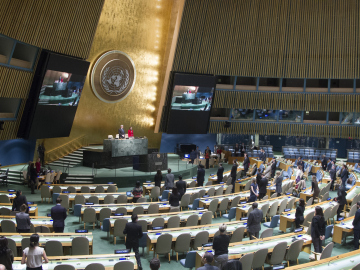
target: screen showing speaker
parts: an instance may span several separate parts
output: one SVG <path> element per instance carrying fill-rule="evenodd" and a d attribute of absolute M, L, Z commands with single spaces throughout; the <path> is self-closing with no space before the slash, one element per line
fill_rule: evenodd
<path fill-rule="evenodd" d="M 216 76 L 210 75 L 191 74 L 183 73 L 174 73 L 174 81 L 172 89 L 172 93 L 171 104 L 169 104 L 171 107 L 167 129 L 167 133 L 172 134 L 207 134 L 210 116 L 210 112 L 214 96 L 216 81 Z"/>
<path fill-rule="evenodd" d="M 80 100 L 90 63 L 81 59 L 59 54 L 45 50 L 43 50 L 40 55 L 28 99 L 26 103 L 18 134 L 19 137 L 27 139 L 35 139 L 61 137 L 65 137 L 69 136 L 75 116 Z"/>

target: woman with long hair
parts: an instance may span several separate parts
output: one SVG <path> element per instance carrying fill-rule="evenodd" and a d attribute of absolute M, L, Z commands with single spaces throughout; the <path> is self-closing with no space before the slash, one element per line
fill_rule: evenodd
<path fill-rule="evenodd" d="M 14 255 L 12 251 L 8 246 L 8 241 L 6 237 L 2 236 L 0 236 L 0 264 L 4 265 L 7 270 L 12 270 L 12 264 L 14 260 Z"/>
<path fill-rule="evenodd" d="M 323 213 L 323 209 L 319 206 L 315 206 L 315 214 L 312 220 L 311 227 L 311 232 L 312 242 L 314 246 L 314 250 L 317 254 L 322 252 L 322 242 L 325 238 L 325 230 L 326 224 Z"/>
<path fill-rule="evenodd" d="M 134 196 L 133 201 L 135 203 L 136 203 L 138 199 L 142 197 L 143 193 L 143 190 L 141 186 L 140 181 L 138 181 L 137 180 L 136 185 L 132 192 L 133 196 Z"/>
<path fill-rule="evenodd" d="M 315 199 L 319 196 L 320 190 L 318 186 L 318 183 L 315 175 L 313 175 L 312 178 L 312 187 L 313 199 L 315 202 Z"/>
<path fill-rule="evenodd" d="M 157 187 L 161 188 L 162 176 L 161 170 L 159 169 L 158 168 L 157 172 L 154 177 L 155 186 L 159 186 Z"/>
<path fill-rule="evenodd" d="M 295 222 L 296 228 L 299 228 L 302 223 L 303 225 L 304 220 L 304 216 L 303 216 L 305 209 L 305 200 L 301 198 L 299 202 L 299 204 L 296 209 L 295 218 Z"/>
<path fill-rule="evenodd" d="M 181 196 L 179 192 L 178 191 L 177 187 L 173 187 L 172 192 L 170 195 L 169 200 L 169 204 L 173 207 L 177 207 L 179 206 L 179 202 L 181 198 Z"/>
<path fill-rule="evenodd" d="M 39 235 L 37 234 L 32 234 L 30 237 L 30 247 L 28 247 L 23 250 L 23 254 L 21 264 L 25 264 L 26 262 L 26 270 L 42 270 L 42 259 L 44 259 L 45 263 L 48 263 L 48 259 L 45 252 L 44 248 L 39 247 Z"/>

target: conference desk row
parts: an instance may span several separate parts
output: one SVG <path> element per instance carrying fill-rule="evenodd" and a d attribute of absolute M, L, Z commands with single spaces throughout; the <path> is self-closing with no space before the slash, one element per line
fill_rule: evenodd
<path fill-rule="evenodd" d="M 105 266 L 105 270 L 113 270 L 115 264 L 124 262 L 129 261 L 134 264 L 134 269 L 139 269 L 136 262 L 135 253 L 128 253 L 126 254 L 100 254 L 92 255 L 70 256 L 53 256 L 48 257 L 50 263 L 42 264 L 43 270 L 53 270 L 56 266 L 61 265 L 69 265 L 73 266 L 77 270 L 83 270 L 90 264 L 95 263 L 99 263 Z M 21 257 L 15 257 L 13 265 L 13 270 L 26 270 L 26 264 L 21 264 Z"/>
<path fill-rule="evenodd" d="M 306 203 L 306 201 L 310 198 L 314 196 L 313 195 L 312 188 L 310 187 L 308 188 L 307 188 L 300 193 L 300 198 L 304 199 Z M 329 184 L 327 183 L 320 182 L 319 181 L 318 186 L 320 190 L 324 188 Z"/>
<path fill-rule="evenodd" d="M 51 218 L 52 217 L 35 216 L 31 216 L 30 219 L 31 224 L 35 225 L 34 226 L 34 227 L 41 226 L 49 227 L 50 231 L 53 231 L 53 222 Z M 1 221 L 6 220 L 10 220 L 14 222 L 16 227 L 16 218 L 13 216 L 0 216 L 0 229 L 1 227 Z"/>
<path fill-rule="evenodd" d="M 62 192 L 67 190 L 68 187 L 74 187 L 76 190 L 76 192 L 81 192 L 81 187 L 89 187 L 90 191 L 91 192 L 95 192 L 96 187 L 101 186 L 103 187 L 106 192 L 109 186 L 115 186 L 117 191 L 117 184 L 113 183 L 107 184 L 81 184 L 83 185 L 75 184 L 48 184 L 51 193 L 52 195 L 54 187 L 60 187 L 60 188 Z"/>
<path fill-rule="evenodd" d="M 37 216 L 38 214 L 38 208 L 37 204 L 30 204 L 29 209 L 29 215 L 32 216 Z M 0 208 L 5 208 L 10 210 L 11 212 L 12 210 L 12 204 L 10 203 L 0 203 Z"/>
<path fill-rule="evenodd" d="M 213 174 L 208 177 L 208 182 L 216 183 L 218 182 L 217 175 L 215 174 Z M 231 170 L 224 172 L 223 173 L 223 178 L 227 177 L 231 177 L 230 174 L 231 174 Z M 245 168 L 242 166 L 238 166 L 237 171 L 237 173 L 243 170 Z"/>
<path fill-rule="evenodd" d="M 144 183 L 143 184 L 143 191 L 144 195 L 152 193 L 151 192 L 151 191 L 155 186 L 155 182 L 148 181 Z M 192 182 L 196 182 L 194 183 L 194 187 L 197 186 L 196 177 L 192 177 L 194 178 L 187 179 L 183 179 L 183 181 L 185 181 L 187 185 L 188 188 Z M 165 181 L 163 181 L 161 182 L 161 186 L 160 188 L 164 187 L 165 183 Z M 175 185 L 178 180 L 175 180 L 174 182 L 174 186 L 177 186 Z"/>
<path fill-rule="evenodd" d="M 230 243 L 228 250 L 228 259 L 240 259 L 244 255 L 250 253 L 254 253 L 260 249 L 268 249 L 268 253 L 271 253 L 274 248 L 278 243 L 283 242 L 287 242 L 289 247 L 293 241 L 302 239 L 304 241 L 302 251 L 309 253 L 311 252 L 311 246 L 312 240 L 310 235 L 305 234 L 305 232 L 300 233 L 292 233 L 265 238 L 239 242 L 235 243 Z M 202 263 L 202 257 L 205 252 L 213 252 L 212 247 L 208 248 L 204 248 L 201 250 L 197 251 L 196 258 L 195 268 L 201 267 Z"/>

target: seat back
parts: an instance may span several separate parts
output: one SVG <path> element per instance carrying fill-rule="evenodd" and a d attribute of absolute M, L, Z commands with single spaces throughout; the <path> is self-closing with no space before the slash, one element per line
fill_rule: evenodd
<path fill-rule="evenodd" d="M 274 228 L 278 226 L 278 223 L 280 219 L 280 215 L 276 215 L 272 217 L 270 224 L 270 228 Z"/>
<path fill-rule="evenodd" d="M 270 207 L 269 211 L 267 215 L 269 217 L 274 217 L 272 216 L 276 215 L 278 207 L 278 202 L 273 202 L 271 206 Z"/>
<path fill-rule="evenodd" d="M 121 261 L 115 264 L 113 269 L 116 270 L 133 270 L 134 268 L 134 263 L 130 261 Z"/>
<path fill-rule="evenodd" d="M 335 216 L 336 214 L 337 216 L 337 211 L 339 207 L 339 204 L 334 205 L 331 209 L 331 211 L 330 218 L 334 218 Z"/>
<path fill-rule="evenodd" d="M 172 235 L 170 234 L 161 234 L 157 240 L 156 249 L 155 248 L 155 253 L 160 254 L 166 254 L 170 253 L 171 249 L 172 241 Z"/>
<path fill-rule="evenodd" d="M 266 217 L 269 209 L 269 204 L 268 203 L 264 204 L 261 208 L 261 209 L 263 213 L 263 219 Z M 247 216 L 249 216 L 250 212 L 253 210 L 251 206 L 250 209 L 249 208 Z"/>
<path fill-rule="evenodd" d="M 311 211 L 313 212 L 308 213 L 305 218 L 303 224 L 305 226 L 309 226 L 310 222 L 311 223 L 313 216 L 314 218 L 315 211 Z"/>
<path fill-rule="evenodd" d="M 48 185 L 42 185 L 41 190 L 41 198 L 51 198 L 51 194 L 50 189 Z"/>
<path fill-rule="evenodd" d="M 250 253 L 246 254 L 239 259 L 240 263 L 241 261 L 242 266 L 242 270 L 251 270 L 252 268 L 252 264 L 254 256 L 254 253 Z"/>
<path fill-rule="evenodd" d="M 8 242 L 8 248 L 12 250 L 14 257 L 17 257 L 18 256 L 17 251 L 16 243 L 13 239 L 9 238 L 7 238 Z"/>
<path fill-rule="evenodd" d="M 270 198 L 276 198 L 277 197 L 277 193 L 273 193 Z"/>
<path fill-rule="evenodd" d="M 246 191 L 250 190 L 251 182 L 250 180 L 245 184 L 244 191 Z"/>
<path fill-rule="evenodd" d="M 88 186 L 82 186 L 80 192 L 83 193 L 90 193 L 91 191 L 90 192 L 90 187 Z"/>
<path fill-rule="evenodd" d="M 354 216 L 357 210 L 357 205 L 356 204 L 354 205 L 350 208 L 349 214 L 348 212 L 348 217 L 350 217 Z"/>
<path fill-rule="evenodd" d="M 92 222 L 92 223 L 96 222 L 96 211 L 95 209 L 91 207 L 88 207 L 84 209 L 83 216 L 83 221 L 84 223 L 88 222 Z"/>
<path fill-rule="evenodd" d="M 105 270 L 105 266 L 103 264 L 97 263 L 92 263 L 88 265 L 85 268 L 85 270 Z"/>
<path fill-rule="evenodd" d="M 219 208 L 218 206 L 218 211 L 223 211 L 227 210 L 229 202 L 229 198 L 223 198 L 220 203 Z"/>
<path fill-rule="evenodd" d="M 278 214 L 281 214 L 286 209 L 287 203 L 288 202 L 287 199 L 283 199 L 280 204 L 279 207 Z"/>
<path fill-rule="evenodd" d="M 85 197 L 82 195 L 75 195 L 74 203 L 77 204 L 81 204 L 81 205 L 85 204 Z"/>
<path fill-rule="evenodd" d="M 199 247 L 200 247 L 204 244 L 208 243 L 209 236 L 209 232 L 207 231 L 202 231 L 197 234 L 196 235 L 193 244 L 193 249 L 195 250 Z"/>
<path fill-rule="evenodd" d="M 61 206 L 63 206 L 67 211 L 69 208 L 69 199 L 68 195 L 62 194 L 61 195 L 60 193 L 59 198 L 61 198 L 62 202 L 61 201 Z"/>
<path fill-rule="evenodd" d="M 295 200 L 296 202 L 296 197 L 294 197 L 288 200 L 286 208 L 288 209 L 292 209 L 294 206 Z"/>
<path fill-rule="evenodd" d="M 201 217 L 200 225 L 202 225 L 211 224 L 212 222 L 212 212 L 210 211 L 203 213 Z"/>
<path fill-rule="evenodd" d="M 72 239 L 72 255 L 89 255 L 89 240 L 85 237 L 74 237 L 76 238 Z"/>
<path fill-rule="evenodd" d="M 73 186 L 69 186 L 67 189 L 68 192 L 71 193 L 76 193 L 76 188 Z"/>
<path fill-rule="evenodd" d="M 215 195 L 215 189 L 216 188 L 212 187 L 207 191 L 207 195 L 211 196 L 210 197 Z"/>
<path fill-rule="evenodd" d="M 223 189 L 225 188 L 222 187 L 218 187 L 220 188 L 216 189 L 215 194 L 215 196 L 223 195 Z"/>
<path fill-rule="evenodd" d="M 323 250 L 320 257 L 320 260 L 325 259 L 331 257 L 332 251 L 334 246 L 334 242 L 330 242 Z"/>
<path fill-rule="evenodd" d="M 261 239 L 265 238 L 270 237 L 273 235 L 273 229 L 271 228 L 267 228 L 269 229 L 265 229 L 261 234 L 260 237 Z"/>
<path fill-rule="evenodd" d="M 197 226 L 198 224 L 199 216 L 196 214 L 192 214 L 194 215 L 190 215 L 187 220 L 186 225 L 186 227 Z"/>
<path fill-rule="evenodd" d="M 117 236 L 122 237 L 126 236 L 123 233 L 124 230 L 126 225 L 129 222 L 125 219 L 121 219 L 123 218 L 119 219 L 116 219 L 114 223 L 114 229 L 113 236 L 115 237 Z"/>
<path fill-rule="evenodd" d="M 0 197 L 0 203 L 10 203 L 10 200 L 8 196 L 4 194 L 1 194 Z"/>
<path fill-rule="evenodd" d="M 191 237 L 190 233 L 183 233 L 178 236 L 176 240 L 175 245 L 174 251 L 177 252 L 185 252 L 189 251 L 190 245 Z"/>
<path fill-rule="evenodd" d="M 45 243 L 45 247 L 46 255 L 49 256 L 63 256 L 63 250 L 62 243 L 60 241 L 54 240 L 50 240 Z"/>
<path fill-rule="evenodd" d="M 62 192 L 62 190 L 60 186 L 53 186 L 53 193 L 57 193 L 61 194 Z"/>
<path fill-rule="evenodd" d="M 247 227 L 240 227 L 236 228 L 232 235 L 231 240 L 230 238 L 230 243 L 239 242 L 241 242 L 244 236 L 244 232 L 246 228 Z"/>
<path fill-rule="evenodd" d="M 105 192 L 110 193 L 116 193 L 117 189 L 117 186 L 113 185 L 110 185 L 107 187 L 107 191 Z"/>
<path fill-rule="evenodd" d="M 152 221 L 152 227 L 164 227 L 165 222 L 164 218 L 160 217 L 156 218 Z"/>
<path fill-rule="evenodd" d="M 284 259 L 287 248 L 287 242 L 279 242 L 274 248 L 270 258 L 269 263 L 272 265 L 276 265 L 281 264 Z"/>
<path fill-rule="evenodd" d="M 232 190 L 232 186 L 233 187 L 231 184 L 227 186 L 224 194 L 230 194 Z"/>
<path fill-rule="evenodd" d="M 160 196 L 160 187 L 156 186 L 154 187 L 153 187 L 151 191 L 150 196 L 151 201 L 153 200 L 157 201 L 159 196 Z"/>
<path fill-rule="evenodd" d="M 304 241 L 305 240 L 299 239 L 301 240 L 297 240 L 293 242 L 292 242 L 286 254 L 285 259 L 287 261 L 295 261 L 297 260 L 300 253 L 301 252 Z"/>
<path fill-rule="evenodd" d="M 102 185 L 98 185 L 97 187 L 96 185 L 95 192 L 96 193 L 105 193 L 104 187 Z"/>
<path fill-rule="evenodd" d="M 306 206 L 311 206 L 313 203 L 313 197 L 312 197 L 306 202 Z"/>
<path fill-rule="evenodd" d="M 145 232 L 149 231 L 148 230 L 147 221 L 145 220 L 138 220 L 137 223 L 142 227 L 142 231 Z"/>
<path fill-rule="evenodd" d="M 236 217 L 236 209 L 237 209 L 236 207 L 232 207 L 229 211 L 227 219 L 229 219 L 230 222 L 231 220 L 232 219 Z"/>
<path fill-rule="evenodd" d="M 35 233 L 50 233 L 50 229 L 48 227 L 44 226 L 38 226 L 36 227 L 35 228 Z"/>
<path fill-rule="evenodd" d="M 4 215 L 9 216 L 11 213 L 11 209 L 3 207 L 1 207 L 0 210 L 0 215 Z"/>
<path fill-rule="evenodd" d="M 176 228 L 180 227 L 180 217 L 178 216 L 171 216 L 168 220 L 167 224 L 167 228 Z"/>
<path fill-rule="evenodd" d="M 147 211 L 148 214 L 154 214 L 159 213 L 159 205 L 157 204 L 150 204 Z"/>
<path fill-rule="evenodd" d="M 332 233 L 334 225 L 328 225 L 327 227 L 326 225 L 325 234 L 325 239 L 327 239 L 331 237 L 332 235 Z"/>
<path fill-rule="evenodd" d="M 253 258 L 252 265 L 252 269 L 255 269 L 262 268 L 264 264 L 268 253 L 268 249 L 266 248 L 262 249 L 260 249 L 255 252 Z"/>
<path fill-rule="evenodd" d="M 189 251 L 186 255 L 185 261 L 185 265 L 183 266 L 186 268 L 193 268 L 195 267 L 196 257 L 197 251 Z"/>
<path fill-rule="evenodd" d="M 133 214 L 138 214 L 136 215 L 144 214 L 144 208 L 142 206 L 138 206 L 133 209 Z"/>
<path fill-rule="evenodd" d="M 196 181 L 192 181 L 189 185 L 189 189 L 190 188 L 196 187 L 197 182 Z"/>
<path fill-rule="evenodd" d="M 210 202 L 208 210 L 212 212 L 213 213 L 215 213 L 216 212 L 218 208 L 218 204 L 219 200 L 218 199 L 214 199 Z"/>
<path fill-rule="evenodd" d="M 193 208 L 194 210 L 198 208 L 199 206 L 199 204 L 200 198 L 196 198 L 193 202 L 192 206 L 192 210 Z"/>
<path fill-rule="evenodd" d="M 190 202 L 190 194 L 184 194 L 181 199 L 180 203 L 180 207 L 188 207 L 188 206 Z"/>
<path fill-rule="evenodd" d="M 2 220 L 1 223 L 1 228 L 2 232 L 11 233 L 16 233 L 16 228 L 15 223 L 11 220 Z"/>
<path fill-rule="evenodd" d="M 94 196 L 90 196 L 88 200 L 88 202 L 95 204 L 99 204 L 99 198 L 97 196 L 93 195 Z"/>
<path fill-rule="evenodd" d="M 328 221 L 331 215 L 332 208 L 329 207 L 325 209 L 323 213 L 325 221 Z"/>
<path fill-rule="evenodd" d="M 104 222 L 102 221 L 106 218 L 110 218 L 112 212 L 110 208 L 102 208 L 100 211 L 99 215 L 99 219 L 97 219 L 101 222 Z"/>
<path fill-rule="evenodd" d="M 106 195 L 104 199 L 104 204 L 113 204 L 115 199 L 114 200 L 114 196 L 109 194 L 110 195 Z"/>
<path fill-rule="evenodd" d="M 236 196 L 236 198 L 235 196 L 231 202 L 230 206 L 227 208 L 230 209 L 234 207 L 238 207 L 237 206 L 239 203 L 241 196 Z"/>
<path fill-rule="evenodd" d="M 55 270 L 75 270 L 75 267 L 71 265 L 63 264 L 59 265 L 56 265 L 54 269 Z"/>
<path fill-rule="evenodd" d="M 206 190 L 204 189 L 203 189 L 199 191 L 199 198 L 201 198 L 206 194 Z"/>
<path fill-rule="evenodd" d="M 126 215 L 127 213 L 127 209 L 124 207 L 118 207 L 115 211 L 116 214 L 122 214 Z"/>
<path fill-rule="evenodd" d="M 117 205 L 118 204 L 127 203 L 127 196 L 125 195 L 119 195 L 116 200 Z"/>

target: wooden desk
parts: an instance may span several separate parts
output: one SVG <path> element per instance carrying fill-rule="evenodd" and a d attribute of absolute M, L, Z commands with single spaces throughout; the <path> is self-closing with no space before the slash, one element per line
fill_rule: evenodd
<path fill-rule="evenodd" d="M 229 199 L 229 203 L 236 197 L 240 196 L 240 200 L 246 200 L 249 198 L 250 194 L 250 192 L 248 191 L 246 192 L 234 193 L 223 195 L 201 198 L 199 202 L 199 207 L 201 207 L 208 208 L 212 200 L 217 199 L 219 200 L 218 204 L 220 204 L 223 199 L 227 198 Z"/>
<path fill-rule="evenodd" d="M 345 243 L 346 237 L 348 235 L 354 234 L 353 233 L 353 227 L 352 223 L 354 219 L 354 216 L 352 216 L 341 221 L 337 221 L 335 225 L 334 226 L 334 230 L 332 240 L 333 238 L 333 242 L 340 244 Z"/>
<path fill-rule="evenodd" d="M 279 164 L 279 168 L 287 172 L 289 167 L 293 166 L 291 162 L 291 164 L 288 164 L 282 161 L 280 161 Z"/>
<path fill-rule="evenodd" d="M 358 186 L 354 185 L 351 189 L 347 191 L 346 199 L 348 204 L 351 204 L 352 201 L 356 195 L 360 193 L 360 186 Z"/>
<path fill-rule="evenodd" d="M 30 216 L 30 222 L 35 226 L 33 227 L 41 226 L 45 226 L 49 228 L 51 232 L 52 230 L 53 232 L 53 222 L 51 218 L 52 217 L 34 216 Z M 16 218 L 13 216 L 0 216 L 0 229 L 1 227 L 1 221 L 4 220 L 10 220 L 14 222 L 16 227 Z"/>
<path fill-rule="evenodd" d="M 36 233 L 39 234 L 39 247 L 45 247 L 46 242 L 52 240 L 56 240 L 62 243 L 64 255 L 71 255 L 72 239 L 76 237 L 86 237 L 89 241 L 89 254 L 93 254 L 93 238 L 92 233 Z M 2 235 L 15 241 L 18 250 L 18 256 L 22 256 L 21 240 L 25 238 L 29 238 L 33 233 L 2 233 Z M 17 254 L 14 254 L 16 258 Z"/>
<path fill-rule="evenodd" d="M 243 191 L 247 183 L 252 180 L 252 179 L 256 177 L 257 176 L 251 176 L 253 177 L 248 177 L 243 179 L 237 180 L 235 182 L 235 186 L 234 190 L 235 192 L 239 192 Z"/>
<path fill-rule="evenodd" d="M 29 209 L 29 215 L 32 216 L 37 216 L 38 214 L 38 209 L 37 204 L 30 204 Z M 10 209 L 11 212 L 12 208 L 12 203 L 0 203 L 0 208 L 5 208 Z"/>
<path fill-rule="evenodd" d="M 306 189 L 300 193 L 300 198 L 301 198 L 305 200 L 305 202 L 311 197 L 313 197 L 313 192 L 311 190 L 312 188 L 310 187 Z M 326 183 L 319 183 L 318 186 L 320 190 L 326 186 L 328 184 Z"/>
<path fill-rule="evenodd" d="M 305 240 L 303 245 L 302 250 L 310 254 L 312 239 L 311 241 L 311 236 L 303 233 L 288 233 L 290 234 L 279 235 L 263 239 L 262 238 L 260 242 L 259 239 L 239 242 L 235 243 L 230 243 L 228 250 L 229 251 L 228 256 L 228 260 L 235 259 L 239 259 L 245 254 L 249 253 L 253 253 L 262 248 L 267 248 L 269 253 L 272 252 L 273 248 L 280 242 L 287 242 L 288 246 L 292 243 L 294 238 L 301 239 Z M 201 259 L 204 253 L 213 249 L 211 248 L 207 248 L 201 251 L 197 251 L 196 258 L 195 268 L 201 267 L 202 264 Z"/>
<path fill-rule="evenodd" d="M 155 182 L 147 182 L 143 183 L 143 191 L 145 195 L 148 194 L 150 194 L 152 189 L 154 188 L 155 184 Z M 185 179 L 182 180 L 186 182 L 188 188 L 189 187 L 190 183 L 195 181 L 197 187 L 196 177 L 193 178 Z M 165 181 L 162 181 L 161 183 L 161 187 L 163 187 L 165 183 Z M 175 185 L 178 180 L 177 180 L 174 183 Z"/>
<path fill-rule="evenodd" d="M 276 188 L 275 184 L 271 184 L 271 185 L 267 187 L 267 191 L 266 195 L 270 198 L 273 193 L 275 193 Z M 284 187 L 284 186 L 290 183 L 292 183 L 293 187 L 295 184 L 295 180 L 287 179 L 286 179 L 282 181 L 282 192 Z"/>
<path fill-rule="evenodd" d="M 64 194 L 68 196 L 69 200 L 69 207 L 71 208 L 75 201 L 75 196 L 79 195 L 83 195 L 85 198 L 85 200 L 88 200 L 91 196 L 95 196 L 99 198 L 99 203 L 103 203 L 104 202 L 104 198 L 108 195 L 110 195 L 114 196 L 115 202 L 113 203 L 117 203 L 117 197 L 120 195 L 126 195 L 126 192 L 121 192 L 117 193 L 70 193 Z M 129 201 L 130 203 L 133 199 L 133 196 L 127 196 L 128 203 Z"/>
<path fill-rule="evenodd" d="M 291 210 L 293 211 L 286 212 L 286 214 L 284 214 L 280 215 L 280 224 L 279 229 L 285 233 L 287 228 L 291 228 L 293 224 L 295 221 L 295 214 L 296 210 Z M 306 206 L 304 213 L 304 217 L 311 212 L 315 211 L 315 207 L 317 206 L 321 206 L 323 209 L 324 210 L 330 207 L 337 205 L 337 203 L 332 201 L 326 201 L 310 206 Z"/>
<path fill-rule="evenodd" d="M 205 231 L 209 231 L 209 238 L 213 238 L 216 232 L 218 232 L 220 223 L 216 224 L 212 224 L 197 226 L 189 227 L 173 228 L 161 230 L 149 230 L 147 234 L 148 238 L 147 240 L 148 254 L 150 250 L 155 250 L 155 245 L 156 247 L 158 237 L 162 234 L 168 234 L 172 235 L 172 240 L 174 244 L 178 236 L 185 233 L 189 233 L 192 239 L 194 239 L 196 235 L 200 232 Z M 226 222 L 227 228 L 226 232 L 230 237 L 236 229 L 240 227 L 245 227 L 245 232 L 247 232 L 246 227 L 246 221 L 242 222 L 235 221 L 231 222 Z"/>
<path fill-rule="evenodd" d="M 123 260 L 128 260 L 134 263 L 134 269 L 138 269 L 136 259 L 134 253 L 129 253 L 127 254 L 103 254 L 89 255 L 67 256 L 52 256 L 48 257 L 49 263 L 43 265 L 44 269 L 53 270 L 57 265 L 62 264 L 70 265 L 74 266 L 76 270 L 82 270 L 86 268 L 86 266 L 92 263 L 99 263 L 104 265 L 106 270 L 113 270 L 115 264 Z M 13 270 L 26 270 L 26 264 L 21 265 L 21 257 L 14 257 Z"/>

